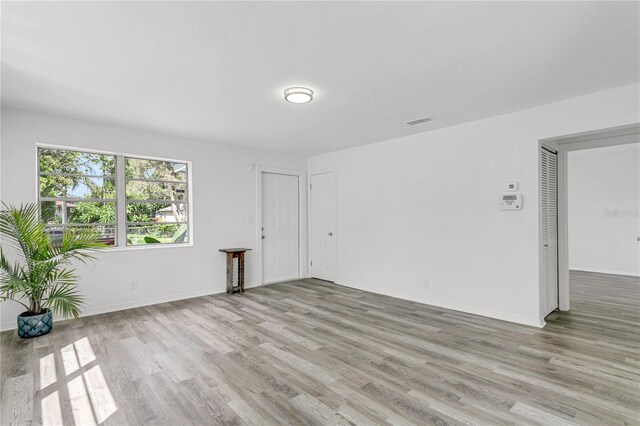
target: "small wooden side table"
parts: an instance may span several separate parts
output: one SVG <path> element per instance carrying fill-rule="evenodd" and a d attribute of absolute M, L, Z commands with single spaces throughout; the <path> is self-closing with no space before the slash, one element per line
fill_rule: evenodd
<path fill-rule="evenodd" d="M 250 251 L 252 249 L 242 248 L 229 248 L 225 249 L 219 249 L 220 252 L 226 253 L 226 291 L 228 294 L 232 294 L 236 292 L 244 292 L 244 256 L 246 251 Z M 235 287 L 233 284 L 233 259 L 238 258 L 238 283 Z"/>

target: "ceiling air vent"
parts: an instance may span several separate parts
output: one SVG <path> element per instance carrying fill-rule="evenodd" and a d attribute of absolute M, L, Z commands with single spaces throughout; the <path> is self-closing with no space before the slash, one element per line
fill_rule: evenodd
<path fill-rule="evenodd" d="M 430 122 L 434 120 L 434 118 L 432 117 L 425 117 L 423 118 L 416 119 L 414 120 L 408 121 L 405 123 L 411 126 L 415 126 Z"/>

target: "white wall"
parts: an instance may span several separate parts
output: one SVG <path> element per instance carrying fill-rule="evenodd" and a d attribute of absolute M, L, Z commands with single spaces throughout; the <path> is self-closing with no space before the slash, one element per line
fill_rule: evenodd
<path fill-rule="evenodd" d="M 538 148 L 540 139 L 638 122 L 640 113 L 638 94 L 640 85 L 634 84 L 517 112 L 352 149 L 311 157 L 308 162 L 310 171 L 334 167 L 337 171 L 338 224 L 336 234 L 338 249 L 337 283 L 435 305 L 541 327 L 539 271 Z M 524 200 L 522 211 L 501 211 L 498 207 L 498 197 L 508 181 L 519 181 Z M 429 286 L 422 284 L 425 277 L 429 278 Z"/>
<path fill-rule="evenodd" d="M 640 244 L 636 239 L 640 234 L 640 143 L 568 152 L 568 189 L 569 263 L 570 269 L 640 276 Z"/>
<path fill-rule="evenodd" d="M 166 248 L 105 252 L 98 255 L 99 260 L 93 265 L 81 268 L 82 279 L 81 288 L 87 299 L 84 315 L 225 291 L 225 267 L 224 256 L 218 248 L 243 246 L 256 249 L 256 224 L 247 224 L 247 216 L 256 216 L 256 172 L 249 170 L 249 163 L 292 169 L 304 170 L 307 166 L 303 157 L 257 149 L 189 140 L 142 131 L 3 108 L 1 118 L 1 200 L 16 204 L 36 201 L 36 143 L 43 143 L 192 161 L 193 177 L 194 247 Z M 1 329 L 15 328 L 16 316 L 21 310 L 18 304 L 3 301 L 0 305 Z M 247 286 L 256 285 L 259 250 L 248 253 L 246 268 Z M 131 280 L 137 281 L 138 289 L 133 291 L 129 289 Z"/>
<path fill-rule="evenodd" d="M 337 283 L 449 308 L 532 325 L 543 325 L 540 313 L 538 203 L 538 143 L 540 139 L 638 122 L 640 111 L 638 95 L 640 86 L 635 84 L 513 113 L 357 148 L 312 157 L 308 161 L 309 170 L 337 167 L 338 191 L 338 250 Z M 97 263 L 82 269 L 82 288 L 88 300 L 84 313 L 89 314 L 224 291 L 224 261 L 218 247 L 242 245 L 255 248 L 255 225 L 247 224 L 247 216 L 256 214 L 256 172 L 247 170 L 250 162 L 289 169 L 305 169 L 302 157 L 255 149 L 208 143 L 95 123 L 2 108 L 1 181 L 1 200 L 12 203 L 36 201 L 36 142 L 188 160 L 193 161 L 194 247 L 104 252 Z M 507 181 L 519 180 L 525 208 L 517 213 L 498 210 L 498 197 Z M 1 329 L 14 328 L 19 304 L 0 303 Z M 248 285 L 255 284 L 258 251 L 249 253 L 247 261 Z M 129 290 L 129 281 L 138 280 L 138 290 Z M 423 286 L 423 278 L 429 277 L 429 286 Z"/>

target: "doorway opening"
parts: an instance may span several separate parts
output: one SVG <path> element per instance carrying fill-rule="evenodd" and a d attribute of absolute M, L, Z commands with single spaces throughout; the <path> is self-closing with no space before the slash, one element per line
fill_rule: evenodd
<path fill-rule="evenodd" d="M 640 124 L 623 126 L 541 140 L 539 146 L 540 150 L 546 149 L 557 154 L 557 202 L 555 206 L 550 206 L 543 198 L 550 193 L 542 187 L 546 178 L 543 174 L 542 154 L 540 158 L 539 207 L 539 242 L 540 264 L 540 314 L 542 319 L 549 314 L 548 309 L 551 305 L 549 301 L 550 287 L 553 282 L 549 280 L 550 268 L 554 261 L 549 262 L 549 251 L 545 244 L 549 244 L 549 235 L 545 228 L 554 210 L 557 218 L 557 252 L 556 256 L 557 266 L 557 308 L 562 311 L 568 311 L 570 307 L 570 268 L 576 265 L 569 262 L 571 245 L 569 239 L 570 226 L 569 203 L 569 156 L 580 151 L 640 143 Z M 630 256 L 640 256 L 640 235 L 630 235 L 624 237 L 635 243 L 627 246 Z M 607 215 L 606 209 L 600 209 L 596 214 Z M 589 200 L 592 208 L 594 200 Z M 544 212 L 545 207 L 552 211 Z M 577 254 L 575 248 L 572 254 Z"/>

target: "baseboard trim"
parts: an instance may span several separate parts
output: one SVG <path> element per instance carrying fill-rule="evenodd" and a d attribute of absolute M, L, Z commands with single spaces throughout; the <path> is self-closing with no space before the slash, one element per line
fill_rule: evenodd
<path fill-rule="evenodd" d="M 491 318 L 538 328 L 543 328 L 546 324 L 543 318 L 533 318 L 525 316 L 486 309 L 473 307 L 453 302 L 431 298 L 422 298 L 420 299 L 410 298 L 402 294 L 384 289 L 373 289 L 369 286 L 361 285 L 357 283 L 340 281 L 335 283 L 337 284 L 361 290 L 414 302 L 431 306 L 448 309 L 465 313 Z"/>
<path fill-rule="evenodd" d="M 260 287 L 262 285 L 257 282 L 253 282 L 249 283 L 245 283 L 245 289 Z M 215 293 L 218 294 L 220 293 Z"/>
<path fill-rule="evenodd" d="M 297 281 L 299 281 L 305 279 L 304 277 L 296 277 L 298 278 L 293 278 L 281 280 L 277 280 L 267 281 L 263 282 L 262 285 L 268 285 L 282 283 Z"/>
<path fill-rule="evenodd" d="M 111 304 L 87 309 L 83 311 L 81 317 L 85 317 L 136 308 L 175 301 L 205 296 L 225 293 L 226 290 L 217 291 L 210 289 L 201 290 L 177 293 L 122 303 Z M 17 329 L 17 320 L 13 321 L 0 324 L 0 331 L 7 331 Z M 245 288 L 250 289 L 260 285 L 252 281 L 252 283 L 245 283 Z M 68 318 L 55 318 L 54 325 L 55 327 L 55 321 L 63 321 Z"/>
<path fill-rule="evenodd" d="M 631 273 L 627 271 L 618 271 L 602 269 L 585 268 L 575 267 L 570 267 L 568 271 L 585 272 L 598 273 L 611 275 L 615 275 L 631 277 L 640 277 L 640 274 Z"/>

